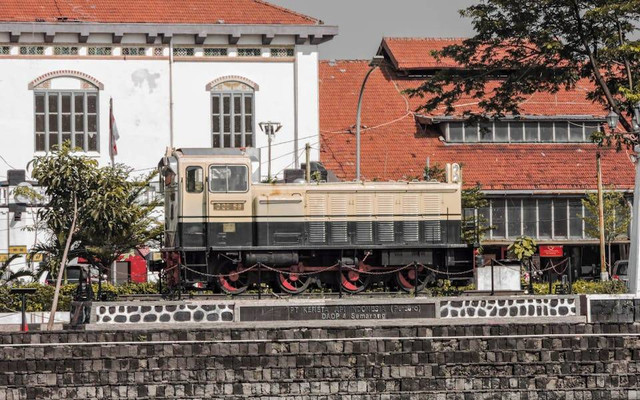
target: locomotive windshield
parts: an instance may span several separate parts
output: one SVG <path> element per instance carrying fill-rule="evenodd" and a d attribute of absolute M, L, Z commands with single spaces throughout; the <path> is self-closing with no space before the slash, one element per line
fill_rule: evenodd
<path fill-rule="evenodd" d="M 209 190 L 212 192 L 246 192 L 248 189 L 248 170 L 246 166 L 242 165 L 214 165 L 210 167 L 209 178 Z"/>

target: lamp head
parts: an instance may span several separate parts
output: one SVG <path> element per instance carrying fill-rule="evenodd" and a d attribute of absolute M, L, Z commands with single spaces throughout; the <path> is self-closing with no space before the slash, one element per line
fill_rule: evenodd
<path fill-rule="evenodd" d="M 607 123 L 610 129 L 613 130 L 617 127 L 619 120 L 619 115 L 611 109 L 609 113 L 606 118 Z"/>
<path fill-rule="evenodd" d="M 385 62 L 384 57 L 380 55 L 376 55 L 370 60 L 369 65 L 370 67 L 374 67 L 379 66 Z"/>

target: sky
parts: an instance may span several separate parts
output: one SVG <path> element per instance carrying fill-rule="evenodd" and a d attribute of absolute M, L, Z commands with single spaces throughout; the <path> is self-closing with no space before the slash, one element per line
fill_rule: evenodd
<path fill-rule="evenodd" d="M 369 59 L 375 54 L 383 36 L 410 37 L 453 37 L 470 36 L 472 32 L 470 21 L 459 16 L 458 10 L 470 5 L 475 2 L 470 0 L 321 0 L 268 0 L 272 3 L 322 20 L 326 25 L 338 25 L 339 33 L 337 37 L 319 46 L 321 59 Z"/>

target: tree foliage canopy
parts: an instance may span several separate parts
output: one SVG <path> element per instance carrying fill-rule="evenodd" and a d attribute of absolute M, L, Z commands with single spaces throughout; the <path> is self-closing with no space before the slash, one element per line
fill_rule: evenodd
<path fill-rule="evenodd" d="M 45 206 L 39 210 L 39 218 L 44 226 L 51 234 L 51 239 L 35 247 L 35 252 L 48 253 L 50 270 L 60 262 L 63 248 L 71 226 L 73 217 L 74 199 L 77 203 L 78 214 L 75 232 L 73 231 L 72 256 L 82 256 L 106 266 L 128 250 L 158 239 L 161 232 L 161 227 L 152 213 L 159 204 L 155 201 L 147 202 L 141 201 L 140 197 L 147 188 L 154 174 L 138 179 L 131 178 L 131 169 L 120 164 L 113 166 L 100 167 L 96 160 L 73 152 L 68 143 L 64 143 L 59 150 L 46 156 L 36 157 L 32 162 L 32 175 L 44 189 L 47 200 Z"/>
<path fill-rule="evenodd" d="M 628 230 L 630 222 L 630 208 L 623 194 L 619 192 L 611 191 L 604 191 L 603 196 L 604 234 L 606 243 L 610 243 L 618 239 L 625 238 L 628 236 Z M 589 237 L 599 237 L 598 198 L 597 193 L 588 193 L 586 198 L 581 201 L 585 208 L 586 214 L 583 218 L 585 222 L 585 231 Z"/>
<path fill-rule="evenodd" d="M 562 89 L 573 89 L 582 78 L 594 83 L 588 93 L 588 98 L 603 105 L 603 109 L 611 108 L 621 116 L 620 122 L 627 132 L 633 131 L 629 118 L 633 105 L 640 100 L 640 91 L 636 83 L 640 75 L 640 41 L 633 39 L 640 17 L 640 0 L 484 0 L 461 11 L 461 15 L 471 19 L 476 35 L 458 44 L 451 45 L 433 53 L 437 57 L 453 59 L 461 66 L 460 70 L 444 69 L 427 78 L 423 84 L 408 93 L 414 96 L 429 96 L 422 108 L 428 112 L 443 107 L 449 115 L 454 112 L 456 102 L 463 97 L 477 98 L 481 112 L 471 117 L 514 115 L 520 114 L 520 104 L 535 92 L 556 92 Z"/>

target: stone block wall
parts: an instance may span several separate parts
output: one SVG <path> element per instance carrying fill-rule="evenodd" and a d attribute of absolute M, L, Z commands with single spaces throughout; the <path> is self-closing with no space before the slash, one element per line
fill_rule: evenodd
<path fill-rule="evenodd" d="M 432 399 L 436 400 L 515 399 L 640 399 L 640 324 L 611 323 L 607 324 L 557 324 L 470 326 L 430 326 L 358 328 L 288 328 L 127 331 L 108 332 L 72 331 L 0 335 L 0 399 L 242 399 Z"/>

